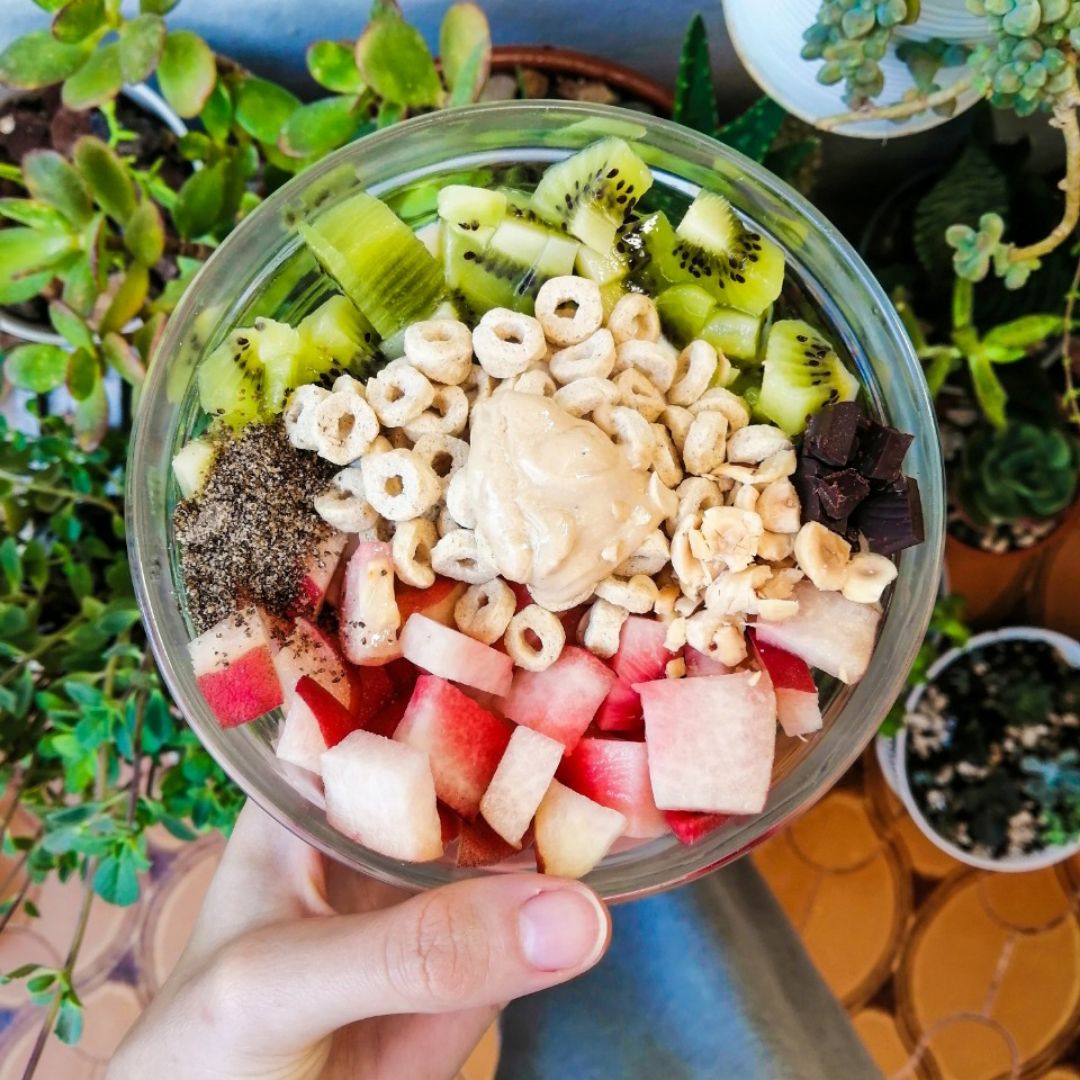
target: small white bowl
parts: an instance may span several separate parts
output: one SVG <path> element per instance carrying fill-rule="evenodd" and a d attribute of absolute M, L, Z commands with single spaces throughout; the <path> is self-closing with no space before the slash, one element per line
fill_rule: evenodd
<path fill-rule="evenodd" d="M 934 845 L 958 861 L 979 869 L 997 872 L 1026 872 L 1045 868 L 1063 861 L 1080 852 L 1080 839 L 1068 845 L 1058 845 L 1034 852 L 995 859 L 978 856 L 960 848 L 937 833 L 923 813 L 913 795 L 907 775 L 906 728 L 902 728 L 894 738 L 879 736 L 876 741 L 876 753 L 886 779 L 920 830 Z M 990 644 L 1012 640 L 1042 641 L 1056 647 L 1073 667 L 1080 667 L 1080 642 L 1063 634 L 1037 627 L 1009 627 L 973 636 L 964 646 L 947 651 L 928 669 L 927 676 L 930 681 L 961 656 Z M 929 683 L 913 688 L 905 703 L 905 711 L 909 713 L 916 709 Z"/>

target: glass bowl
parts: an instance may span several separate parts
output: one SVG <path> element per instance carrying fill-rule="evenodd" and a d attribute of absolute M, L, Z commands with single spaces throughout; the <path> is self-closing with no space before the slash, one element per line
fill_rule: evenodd
<path fill-rule="evenodd" d="M 436 187 L 470 170 L 508 167 L 527 171 L 557 160 L 609 133 L 633 140 L 654 171 L 656 198 L 685 205 L 702 187 L 720 192 L 787 252 L 789 279 L 829 324 L 832 338 L 859 370 L 868 408 L 915 436 L 905 467 L 920 483 L 928 540 L 903 553 L 869 671 L 858 685 L 823 684 L 824 731 L 805 742 L 780 736 L 769 803 L 760 816 L 731 822 L 693 846 L 681 846 L 671 835 L 612 852 L 586 881 L 608 900 L 636 897 L 692 880 L 744 854 L 818 799 L 853 763 L 896 698 L 925 631 L 939 584 L 943 543 L 943 472 L 933 408 L 917 358 L 887 297 L 850 245 L 808 202 L 762 167 L 709 138 L 665 120 L 608 107 L 546 102 L 507 102 L 441 112 L 408 121 L 345 147 L 282 187 L 238 227 L 206 264 L 174 313 L 143 390 L 130 451 L 127 500 L 130 554 L 138 597 L 157 662 L 175 701 L 210 753 L 241 788 L 276 819 L 328 855 L 376 878 L 414 890 L 433 887 L 467 876 L 532 866 L 530 853 L 486 871 L 460 870 L 448 860 L 425 864 L 406 864 L 364 849 L 327 825 L 311 775 L 277 761 L 271 743 L 278 721 L 275 715 L 232 730 L 221 730 L 197 688 L 186 649 L 191 634 L 171 523 L 177 492 L 169 461 L 199 423 L 194 376 L 197 361 L 233 327 L 260 315 L 296 318 L 315 306 L 330 290 L 291 225 L 298 217 L 335 202 L 361 187 L 388 200 L 402 217 L 417 227 L 434 218 Z"/>

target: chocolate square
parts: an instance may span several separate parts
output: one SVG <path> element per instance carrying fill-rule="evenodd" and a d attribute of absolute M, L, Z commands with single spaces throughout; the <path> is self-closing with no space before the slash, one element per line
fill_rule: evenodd
<path fill-rule="evenodd" d="M 832 519 L 847 518 L 870 492 L 870 482 L 854 468 L 833 471 L 823 476 L 818 476 L 814 482 L 815 490 L 825 514 Z"/>
<path fill-rule="evenodd" d="M 913 439 L 912 435 L 901 432 L 894 428 L 872 422 L 860 437 L 858 452 L 854 463 L 862 475 L 872 480 L 889 481 L 897 480 L 900 476 L 904 457 Z"/>
<path fill-rule="evenodd" d="M 859 505 L 853 524 L 866 538 L 871 551 L 879 554 L 890 555 L 921 542 L 926 538 L 918 484 L 914 478 L 905 477 L 888 487 L 872 494 Z"/>
<path fill-rule="evenodd" d="M 820 461 L 837 466 L 847 466 L 856 452 L 857 435 L 862 415 L 861 407 L 856 402 L 842 402 L 822 408 L 810 419 L 804 438 L 804 451 Z"/>

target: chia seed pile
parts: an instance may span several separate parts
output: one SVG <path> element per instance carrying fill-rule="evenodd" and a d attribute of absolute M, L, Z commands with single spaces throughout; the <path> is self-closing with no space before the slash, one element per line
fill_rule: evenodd
<path fill-rule="evenodd" d="M 190 613 L 198 633 L 210 628 L 246 602 L 256 602 L 273 614 L 285 614 L 295 602 L 302 577 L 302 562 L 331 531 L 314 510 L 312 499 L 324 489 L 337 468 L 316 455 L 296 450 L 289 442 L 280 419 L 269 425 L 250 425 L 237 440 L 227 439 L 220 445 L 205 487 L 198 497 L 180 503 L 175 510 L 174 523 Z"/>
<path fill-rule="evenodd" d="M 1080 670 L 1072 668 L 1057 650 L 1043 641 L 1010 641 L 991 644 L 959 658 L 938 675 L 926 689 L 917 711 L 908 715 L 908 772 L 914 797 L 934 830 L 959 848 L 989 859 L 1018 855 L 1069 842 L 1080 835 Z"/>

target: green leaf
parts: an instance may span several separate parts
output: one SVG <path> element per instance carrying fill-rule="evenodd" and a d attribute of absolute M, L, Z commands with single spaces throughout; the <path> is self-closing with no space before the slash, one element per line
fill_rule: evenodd
<path fill-rule="evenodd" d="M 46 972 L 28 980 L 27 985 L 27 991 L 33 995 L 40 995 L 50 990 L 55 983 L 57 978 L 55 972 Z"/>
<path fill-rule="evenodd" d="M 78 446 L 82 449 L 88 451 L 96 449 L 104 437 L 107 430 L 108 420 L 108 403 L 105 392 L 104 381 L 99 379 L 88 397 L 76 404 L 72 424 Z"/>
<path fill-rule="evenodd" d="M 370 23 L 355 44 L 356 63 L 363 79 L 380 97 L 406 107 L 439 106 L 443 99 L 443 91 L 433 59 L 419 31 L 396 15 L 387 14 Z"/>
<path fill-rule="evenodd" d="M 94 347 L 93 336 L 85 321 L 74 311 L 61 301 L 55 300 L 49 303 L 49 318 L 54 330 L 75 348 L 80 348 L 92 351 Z"/>
<path fill-rule="evenodd" d="M 104 0 L 69 0 L 55 15 L 52 21 L 52 34 L 58 41 L 69 44 L 79 43 L 104 25 L 106 16 Z"/>
<path fill-rule="evenodd" d="M 144 13 L 123 24 L 119 32 L 120 63 L 124 82 L 134 84 L 146 81 L 156 69 L 164 50 L 166 35 L 166 24 L 158 14 Z"/>
<path fill-rule="evenodd" d="M 1048 338 L 1062 333 L 1064 324 L 1061 316 L 1050 314 L 1034 314 L 1025 316 L 993 328 L 983 338 L 984 344 L 1011 349 L 1023 350 L 1042 343 Z M 1020 356 L 1026 355 L 1022 351 Z"/>
<path fill-rule="evenodd" d="M 77 242 L 76 238 L 68 234 L 52 235 L 21 227 L 0 229 L 0 302 L 11 303 L 34 296 L 53 279 L 55 267 L 72 252 Z"/>
<path fill-rule="evenodd" d="M 246 78 L 234 88 L 235 118 L 242 129 L 260 142 L 276 145 L 281 131 L 288 118 L 301 104 L 296 96 L 273 82 L 252 76 Z"/>
<path fill-rule="evenodd" d="M 158 81 L 163 95 L 176 113 L 182 117 L 193 117 L 199 114 L 208 101 L 217 79 L 217 70 L 214 55 L 204 40 L 190 30 L 174 30 L 167 33 L 163 52 L 157 70 Z"/>
<path fill-rule="evenodd" d="M 225 162 L 218 163 L 194 173 L 186 180 L 179 191 L 172 213 L 174 223 L 181 236 L 186 239 L 194 239 L 208 234 L 220 218 L 224 204 Z"/>
<path fill-rule="evenodd" d="M 307 105 L 300 106 L 287 119 L 280 133 L 278 144 L 282 152 L 292 157 L 301 158 L 324 154 L 348 142 L 356 130 L 358 122 L 354 109 L 356 102 L 354 97 L 337 96 L 325 98 Z"/>
<path fill-rule="evenodd" d="M 87 256 L 81 255 L 66 268 L 61 276 L 64 285 L 62 297 L 64 302 L 75 311 L 85 317 L 90 315 L 98 294 L 98 288 L 91 262 Z"/>
<path fill-rule="evenodd" d="M 89 49 L 85 44 L 71 45 L 57 41 L 49 31 L 42 30 L 31 32 L 16 39 L 0 53 L 0 82 L 14 89 L 33 90 L 58 83 L 76 72 L 89 55 Z"/>
<path fill-rule="evenodd" d="M 140 0 L 139 5 L 140 12 L 164 16 L 173 10 L 176 6 L 179 0 Z"/>
<path fill-rule="evenodd" d="M 27 963 L 5 973 L 2 977 L 4 983 L 22 979 L 32 974 L 42 966 L 40 963 Z"/>
<path fill-rule="evenodd" d="M 90 397 L 94 390 L 95 385 L 100 378 L 100 368 L 99 363 L 95 355 L 85 349 L 79 348 L 70 355 L 67 377 L 67 385 L 73 399 L 77 401 L 82 401 Z"/>
<path fill-rule="evenodd" d="M 1004 428 L 1006 423 L 1005 408 L 1007 401 L 1007 394 L 992 365 L 982 352 L 977 351 L 968 356 L 968 364 L 977 401 L 990 423 L 998 429 Z"/>
<path fill-rule="evenodd" d="M 23 579 L 23 569 L 18 547 L 14 537 L 8 536 L 0 544 L 0 571 L 6 586 L 6 593 L 12 593 L 18 591 Z"/>
<path fill-rule="evenodd" d="M 23 172 L 27 188 L 35 198 L 55 208 L 75 225 L 82 225 L 92 218 L 93 208 L 89 193 L 75 168 L 56 152 L 51 150 L 34 150 L 23 157 Z"/>
<path fill-rule="evenodd" d="M 69 223 L 65 217 L 52 207 L 33 199 L 21 198 L 0 198 L 0 217 L 16 222 L 41 232 L 64 233 L 69 229 Z"/>
<path fill-rule="evenodd" d="M 335 41 L 324 40 L 315 42 L 308 46 L 306 54 L 306 61 L 309 72 L 314 80 L 321 86 L 333 93 L 341 94 L 360 95 L 365 88 L 362 77 L 357 67 L 352 48 L 345 44 Z"/>
<path fill-rule="evenodd" d="M 72 1045 L 78 1043 L 81 1037 L 83 1026 L 83 1010 L 79 1001 L 65 998 L 60 1007 L 54 1030 L 58 1039 L 65 1044 Z"/>
<path fill-rule="evenodd" d="M 157 206 L 147 198 L 139 205 L 128 221 L 124 234 L 125 247 L 137 261 L 148 267 L 152 267 L 158 263 L 164 253 L 165 239 L 164 225 L 161 213 Z"/>
<path fill-rule="evenodd" d="M 467 104 L 477 99 L 490 73 L 491 37 L 488 21 L 482 9 L 474 3 L 458 3 L 449 8 L 441 24 L 439 46 L 444 78 L 450 91 L 450 106 L 456 106 Z"/>
<path fill-rule="evenodd" d="M 59 346 L 46 344 L 31 343 L 18 346 L 7 354 L 4 366 L 6 376 L 16 387 L 37 393 L 47 393 L 62 385 L 66 376 L 68 361 L 67 353 Z"/>
<path fill-rule="evenodd" d="M 72 156 L 78 170 L 96 203 L 115 221 L 123 226 L 134 212 L 137 204 L 137 196 L 134 183 L 128 170 L 114 150 L 101 140 L 91 135 L 84 135 L 77 140 L 73 148 Z"/>
<path fill-rule="evenodd" d="M 64 81 L 62 89 L 62 101 L 66 107 L 76 110 L 84 110 L 100 105 L 116 96 L 123 83 L 118 42 L 113 41 L 96 49 L 79 69 Z"/>
<path fill-rule="evenodd" d="M 164 312 L 158 311 L 145 321 L 143 325 L 133 335 L 132 342 L 144 365 L 148 368 L 154 357 L 154 353 L 163 334 L 167 317 Z"/>
<path fill-rule="evenodd" d="M 700 13 L 695 13 L 686 31 L 681 50 L 672 118 L 677 122 L 708 135 L 713 135 L 719 126 L 715 86 L 713 80 L 707 33 L 703 17 Z"/>
<path fill-rule="evenodd" d="M 145 368 L 137 352 L 119 333 L 112 332 L 105 335 L 102 342 L 102 353 L 109 366 L 116 370 L 126 382 L 134 386 L 140 385 L 145 377 Z"/>
<path fill-rule="evenodd" d="M 770 97 L 764 96 L 737 118 L 721 127 L 716 134 L 718 140 L 758 162 L 762 161 L 773 143 L 787 115 L 784 109 Z"/>
<path fill-rule="evenodd" d="M 379 106 L 376 118 L 376 124 L 379 129 L 385 128 L 399 122 L 404 118 L 405 107 L 399 103 L 385 100 Z"/>
<path fill-rule="evenodd" d="M 218 79 L 199 116 L 209 136 L 216 143 L 224 143 L 228 138 L 233 118 L 232 100 L 227 85 Z"/>
<path fill-rule="evenodd" d="M 131 264 L 112 298 L 100 323 L 101 334 L 120 330 L 139 314 L 146 300 L 149 289 L 149 272 L 146 266 L 138 262 Z"/>
<path fill-rule="evenodd" d="M 135 902 L 139 895 L 139 885 L 136 860 L 130 847 L 124 847 L 119 850 L 119 854 L 111 854 L 102 859 L 94 876 L 93 885 L 95 892 L 108 902 L 120 906 L 127 906 Z"/>

